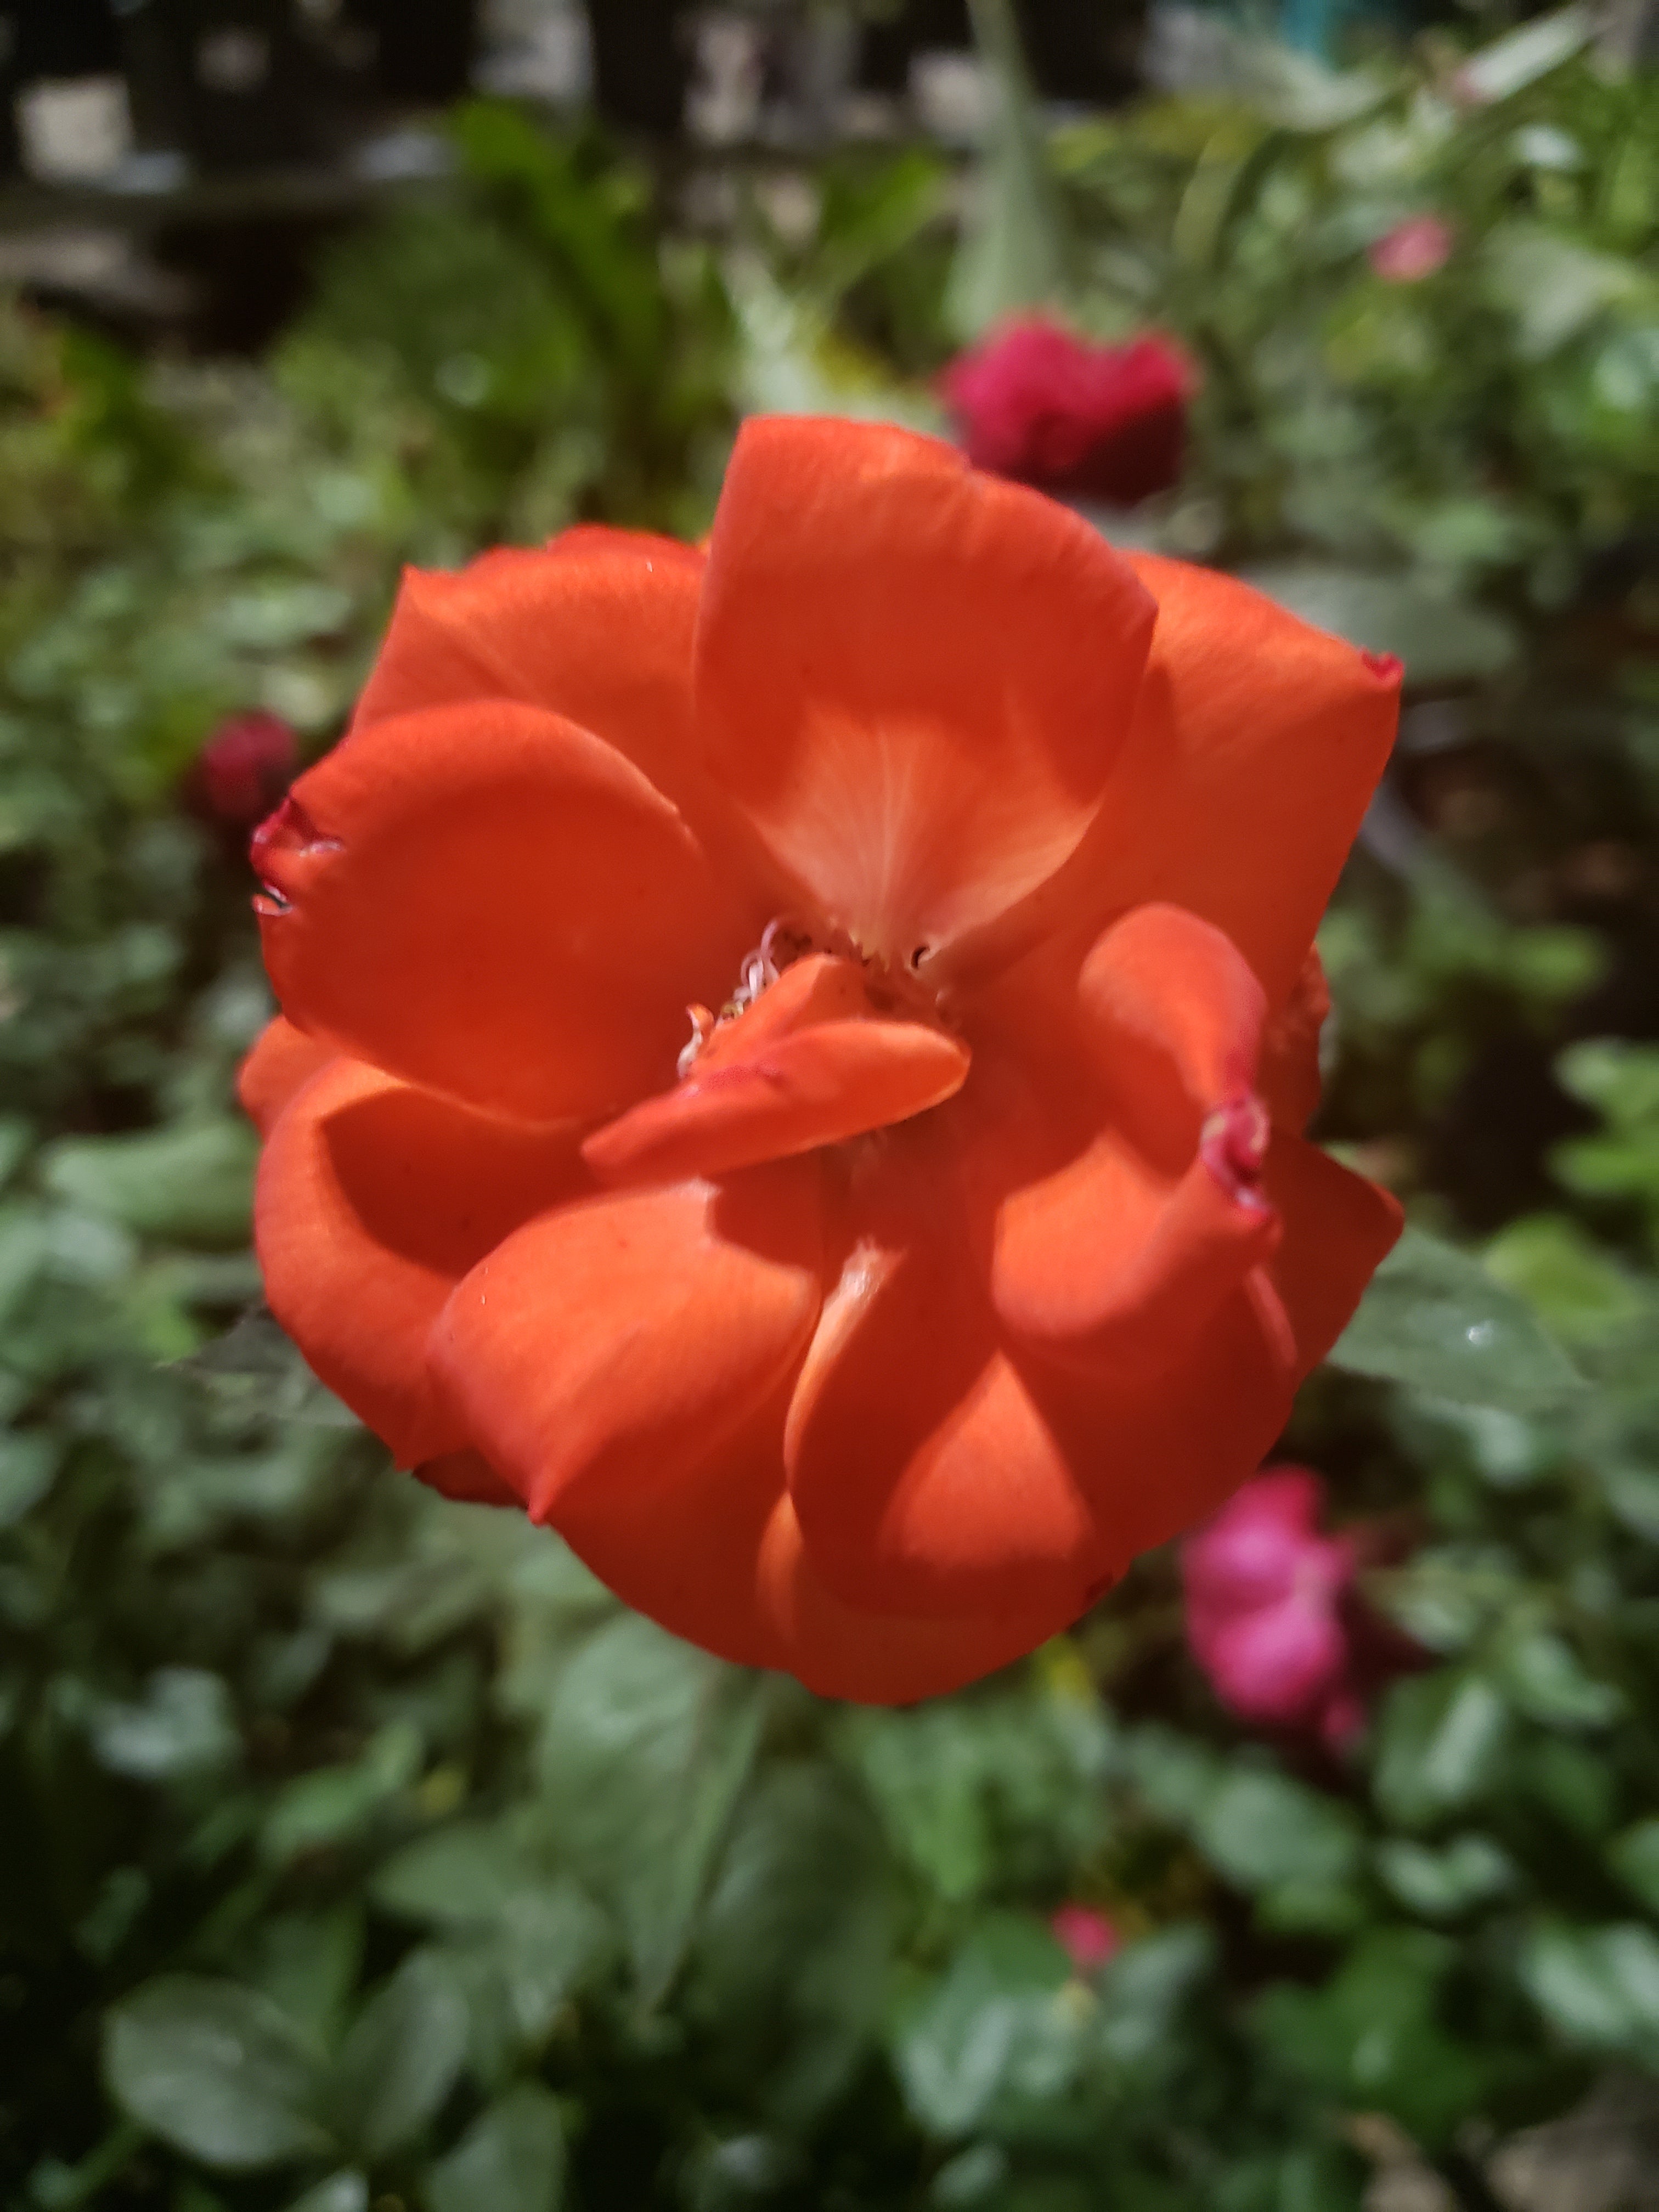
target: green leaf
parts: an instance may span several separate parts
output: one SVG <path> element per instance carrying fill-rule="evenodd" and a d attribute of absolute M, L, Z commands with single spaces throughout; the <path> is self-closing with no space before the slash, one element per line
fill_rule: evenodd
<path fill-rule="evenodd" d="M 1209 1927 L 1190 1924 L 1170 1926 L 1126 1945 L 1110 1961 L 1100 1980 L 1099 2037 L 1105 2053 L 1119 2067 L 1133 2068 L 1168 2050 L 1179 2030 L 1179 2014 L 1215 1964 L 1215 1937 Z"/>
<path fill-rule="evenodd" d="M 1583 1399 L 1586 1387 L 1577 1369 L 1521 1299 L 1493 1279 L 1477 1259 L 1409 1224 L 1397 1244 L 1379 1267 L 1355 1316 L 1329 1355 L 1332 1364 L 1348 1371 L 1386 1379 L 1455 1403 L 1496 1407 L 1522 1413 L 1571 1408 Z"/>
<path fill-rule="evenodd" d="M 140 1703 L 103 1705 L 92 1717 L 91 1733 L 97 1756 L 105 1767 L 137 1780 L 157 1781 L 224 1764 L 239 1754 L 240 1743 L 228 1691 L 220 1676 L 194 1668 L 167 1667 L 151 1675 Z"/>
<path fill-rule="evenodd" d="M 1058 2002 L 1070 1976 L 1066 1955 L 1047 1931 L 1036 1923 L 999 1913 L 984 1918 L 951 1966 L 902 2024 L 894 2056 L 907 2102 L 922 2125 L 939 2137 L 960 2136 L 972 2128 L 999 2094 L 1022 2075 L 1046 2080 L 1052 2093 L 1071 2070 L 1077 2038 L 1077 2021 Z"/>
<path fill-rule="evenodd" d="M 1462 99 L 1482 105 L 1503 100 L 1533 84 L 1583 51 L 1595 38 L 1599 19 L 1593 8 L 1573 4 L 1534 19 L 1492 41 L 1464 62 L 1457 73 L 1457 89 Z"/>
<path fill-rule="evenodd" d="M 1360 1863 L 1359 1825 L 1348 1809 L 1334 1799 L 1278 1773 L 1245 1769 L 1231 1771 L 1205 1806 L 1195 1826 L 1196 1838 L 1212 1865 L 1235 1886 L 1249 1892 L 1292 1886 L 1313 1892 L 1328 1892 L 1350 1881 Z"/>
<path fill-rule="evenodd" d="M 1603 1728 L 1618 1717 L 1625 1701 L 1614 1685 L 1591 1677 L 1571 1647 L 1559 1636 L 1541 1627 L 1517 1626 L 1501 1639 L 1493 1667 L 1494 1676 L 1515 1709 L 1547 1727 L 1571 1729 Z"/>
<path fill-rule="evenodd" d="M 354 1429 L 360 1426 L 355 1416 L 312 1376 L 296 1346 L 262 1304 L 242 1314 L 228 1329 L 174 1365 L 235 1410 L 270 1419 L 324 1427 Z"/>
<path fill-rule="evenodd" d="M 1618 1876 L 1656 1917 L 1659 1917 L 1659 1817 L 1652 1817 L 1632 1826 L 1613 1839 L 1607 1848 L 1608 1861 Z"/>
<path fill-rule="evenodd" d="M 361 1972 L 364 1942 L 364 1913 L 360 1901 L 349 1896 L 330 1907 L 313 1911 L 298 1911 L 275 1915 L 263 1923 L 251 1968 L 251 1978 L 302 2030 L 311 2045 L 331 2050 L 337 2042 Z"/>
<path fill-rule="evenodd" d="M 1659 2064 L 1659 1935 L 1634 1923 L 1587 1929 L 1553 1921 L 1534 1928 L 1523 1946 L 1519 1969 L 1521 1980 L 1538 2007 L 1567 2043 L 1574 2047 L 1626 2057 L 1649 2069 Z"/>
<path fill-rule="evenodd" d="M 839 2093 L 869 2047 L 888 1995 L 894 1917 L 892 1869 L 876 1824 L 849 1779 L 823 1761 L 793 1759 L 773 1761 L 742 1802 L 699 1929 L 691 1960 L 689 2002 L 725 2039 L 740 2039 L 766 2067 L 768 2112 L 797 2129 Z"/>
<path fill-rule="evenodd" d="M 262 1854 L 277 1865 L 345 1841 L 362 1832 L 385 1807 L 402 1795 L 419 1773 L 423 1749 L 419 1733 L 409 1721 L 393 1721 L 376 1733 L 356 1761 L 300 1776 L 281 1790 L 265 1819 L 260 1838 Z"/>
<path fill-rule="evenodd" d="M 997 106 L 990 149 L 976 179 L 974 211 L 963 230 L 946 301 L 946 318 L 959 337 L 970 340 L 1018 309 L 1054 301 L 1063 287 L 1067 257 L 1063 215 L 1052 175 L 1013 10 L 1006 0 L 969 0 L 976 41 L 994 86 Z"/>
<path fill-rule="evenodd" d="M 88 1212 L 116 1221 L 136 1235 L 163 1241 L 221 1248 L 245 1243 L 250 1230 L 253 1174 L 259 1145 L 252 1127 L 238 1119 L 224 1118 L 132 1135 L 62 1139 L 44 1153 L 41 1173 L 46 1186 L 58 1196 Z"/>
<path fill-rule="evenodd" d="M 1422 687 L 1486 680 L 1510 664 L 1518 647 L 1516 635 L 1505 619 L 1449 592 L 1407 576 L 1310 562 L 1284 562 L 1249 566 L 1238 571 L 1242 579 L 1304 621 L 1368 651 L 1395 655 L 1404 664 L 1408 684 Z"/>
<path fill-rule="evenodd" d="M 607 1624 L 581 1646 L 558 1680 L 543 1730 L 538 1754 L 541 1779 L 556 1812 L 556 1842 L 578 1875 L 617 1912 L 645 2003 L 659 2002 L 678 1970 L 732 1813 L 753 1759 L 764 1711 L 765 1684 L 676 1640 L 640 1616 L 623 1615 Z"/>
<path fill-rule="evenodd" d="M 471 2128 L 454 2150 L 431 2168 L 424 2189 L 429 2212 L 556 2212 L 562 2199 L 565 2164 L 564 2131 L 558 2104 L 549 2090 L 527 2081 L 490 2106 Z"/>
<path fill-rule="evenodd" d="M 1482 1261 L 1488 1274 L 1525 1301 L 1564 1345 L 1589 1353 L 1612 1342 L 1640 1337 L 1644 1349 L 1655 1311 L 1650 1288 L 1575 1222 L 1558 1214 L 1538 1214 L 1511 1221 L 1487 1245 Z"/>
<path fill-rule="evenodd" d="M 1498 226 L 1485 240 L 1482 257 L 1487 288 L 1492 298 L 1515 318 L 1516 349 L 1524 361 L 1541 362 L 1589 327 L 1606 309 L 1640 296 L 1645 285 L 1639 264 L 1624 257 L 1601 253 L 1538 224 L 1516 220 Z"/>
<path fill-rule="evenodd" d="M 1452 1919 L 1510 1892 L 1517 1884 L 1517 1869 L 1506 1854 L 1486 1837 L 1467 1833 L 1437 1849 L 1404 1838 L 1387 1838 L 1376 1844 L 1376 1869 L 1392 1893 L 1411 1911 L 1433 1920 Z"/>
<path fill-rule="evenodd" d="M 441 1963 L 428 1952 L 415 1952 L 367 2004 L 347 2036 L 331 2075 L 330 2100 L 342 2134 L 369 2162 L 406 2144 L 436 2113 L 452 2088 L 465 2055 L 468 2020 L 465 2002 Z"/>
<path fill-rule="evenodd" d="M 326 2153 L 330 2138 L 317 2118 L 319 2085 L 314 2063 L 287 2017 L 268 2000 L 235 1983 L 178 1974 L 150 1982 L 112 2008 L 104 2022 L 104 2076 L 111 2095 L 129 2117 L 181 2151 L 221 2170 L 249 2170 Z"/>
<path fill-rule="evenodd" d="M 1491 1783 L 1508 1725 L 1507 1707 L 1494 1688 L 1479 1674 L 1449 1668 L 1397 1683 L 1390 1692 L 1382 1714 L 1373 1790 L 1389 1820 L 1407 1828 L 1424 1826 L 1478 1798 Z"/>
<path fill-rule="evenodd" d="M 23 1518 L 49 1492 L 58 1469 L 61 1449 L 58 1438 L 45 1431 L 32 1431 L 0 1435 L 0 1528 L 9 1528 Z"/>
<path fill-rule="evenodd" d="M 1271 2041 L 1314 2083 L 1351 2109 L 1383 2111 L 1431 2149 L 1443 2144 L 1480 2096 L 1486 2076 L 1483 2053 L 1453 2039 L 1439 2019 L 1440 1990 L 1456 1959 L 1451 1941 L 1425 1929 L 1393 1928 L 1376 1930 L 1353 1948 L 1334 1978 L 1316 1991 L 1283 1981 L 1271 1987 L 1257 2006 L 1257 2017 Z"/>
<path fill-rule="evenodd" d="M 368 2185 L 365 2176 L 354 2169 L 343 2169 L 315 2185 L 287 2208 L 287 2212 L 366 2212 L 368 2201 Z"/>

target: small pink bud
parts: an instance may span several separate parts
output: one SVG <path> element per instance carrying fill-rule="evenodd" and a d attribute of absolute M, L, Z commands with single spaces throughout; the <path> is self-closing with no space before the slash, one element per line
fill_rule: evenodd
<path fill-rule="evenodd" d="M 1074 1971 L 1079 1975 L 1091 1975 L 1105 1965 L 1120 1948 L 1120 1936 L 1109 1920 L 1092 1908 L 1070 1902 L 1055 1911 L 1049 1923 L 1051 1932 L 1069 1956 Z"/>
<path fill-rule="evenodd" d="M 1368 251 L 1368 258 L 1376 276 L 1390 283 L 1418 283 L 1439 270 L 1449 259 L 1455 242 L 1455 234 L 1447 222 L 1434 215 L 1423 215 L 1405 220 L 1373 243 Z"/>
<path fill-rule="evenodd" d="M 228 824 L 251 827 L 269 814 L 293 779 L 299 761 L 295 733 L 283 720 L 268 712 L 254 710 L 231 717 L 220 725 L 198 754 L 191 778 L 191 793 L 199 810 Z"/>

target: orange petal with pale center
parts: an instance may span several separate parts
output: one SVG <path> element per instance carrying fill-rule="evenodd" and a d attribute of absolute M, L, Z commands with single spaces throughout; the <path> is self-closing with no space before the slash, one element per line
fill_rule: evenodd
<path fill-rule="evenodd" d="M 1018 901 L 1074 851 L 1097 809 L 1110 765 L 1126 735 L 1147 650 L 1152 604 L 1124 562 L 1079 518 L 1033 491 L 976 473 L 939 442 L 872 425 L 774 417 L 749 422 L 738 435 L 711 537 L 696 642 L 696 712 L 704 754 L 776 857 L 807 886 L 824 917 L 896 968 Z"/>

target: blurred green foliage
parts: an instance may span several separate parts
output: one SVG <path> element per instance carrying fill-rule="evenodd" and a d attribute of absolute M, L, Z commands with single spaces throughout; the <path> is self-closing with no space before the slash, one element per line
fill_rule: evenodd
<path fill-rule="evenodd" d="M 1656 1075 L 1659 730 L 1656 265 L 1659 87 L 1607 76 L 1570 42 L 1551 66 L 1459 106 L 1449 57 L 1346 80 L 1300 75 L 1034 140 L 1070 310 L 1104 331 L 1152 319 L 1183 336 L 1206 373 L 1182 489 L 1109 530 L 1231 560 L 1407 661 L 1415 720 L 1325 933 L 1338 1010 L 1323 1133 L 1407 1194 L 1414 1225 L 1298 1413 L 1285 1449 L 1328 1472 L 1339 1516 L 1373 1532 L 1368 1595 L 1421 1649 L 1350 1756 L 1249 1737 L 1220 1712 L 1185 1656 L 1172 1562 L 1154 1557 L 1072 1635 L 977 1691 L 906 1714 L 850 1711 L 707 1659 L 618 1608 L 550 1536 L 401 1480 L 260 1317 L 246 1238 L 252 1145 L 228 1108 L 232 1067 L 266 1013 L 238 858 L 177 803 L 178 778 L 222 712 L 268 706 L 320 745 L 339 728 L 405 559 L 440 562 L 582 516 L 701 528 L 738 408 L 768 392 L 918 417 L 968 289 L 950 281 L 962 194 L 934 157 L 856 153 L 744 195 L 720 250 L 673 234 L 642 179 L 590 138 L 550 143 L 507 109 L 460 116 L 461 182 L 337 249 L 308 313 L 262 367 L 138 367 L 94 340 L 13 313 L 0 321 L 0 2195 L 21 2206 L 198 2212 L 534 2212 L 631 2206 L 1341 2212 L 1359 2203 L 1382 2118 L 1414 2142 L 1463 2205 L 1491 2212 L 1488 2151 L 1611 2069 L 1659 2070 L 1659 1075 Z M 1417 286 L 1385 286 L 1364 249 L 1400 216 L 1433 209 L 1457 227 L 1455 259 Z M 1100 1974 L 1074 1973 L 1046 1921 L 1069 1898 L 1105 1911 L 1126 1940 Z M 970 211 L 962 249 L 977 283 L 989 264 Z"/>

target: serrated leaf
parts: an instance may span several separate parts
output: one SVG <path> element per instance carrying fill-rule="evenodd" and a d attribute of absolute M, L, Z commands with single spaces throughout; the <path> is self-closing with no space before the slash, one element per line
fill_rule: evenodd
<path fill-rule="evenodd" d="M 286 2209 L 286 2212 L 366 2212 L 368 2201 L 368 2185 L 365 2176 L 354 2169 L 343 2169 L 313 2186 Z"/>
<path fill-rule="evenodd" d="M 1607 1848 L 1608 1861 L 1617 1875 L 1656 1917 L 1659 1917 L 1659 1817 L 1652 1817 L 1635 1824 L 1613 1839 Z"/>
<path fill-rule="evenodd" d="M 523 2083 L 492 2106 L 472 2125 L 456 2148 L 430 2169 L 424 2191 L 429 2212 L 556 2212 L 563 2195 L 565 2150 L 562 2121 L 556 2100 L 539 2084 Z"/>
<path fill-rule="evenodd" d="M 908 2106 L 924 2127 L 939 2137 L 957 2136 L 970 2130 L 1016 2075 L 1049 2057 L 1055 2087 L 1068 2071 L 1076 2046 L 1076 2023 L 1056 2002 L 1070 1976 L 1066 1955 L 1044 1928 L 1013 1915 L 988 1915 L 899 2029 L 894 2058 Z"/>
<path fill-rule="evenodd" d="M 50 1492 L 58 1468 L 61 1448 L 56 1437 L 44 1431 L 0 1434 L 0 1528 L 9 1528 L 23 1518 Z"/>
<path fill-rule="evenodd" d="M 1474 1257 L 1410 1225 L 1373 1278 L 1358 1311 L 1329 1355 L 1332 1364 L 1352 1372 L 1392 1381 L 1455 1403 L 1496 1407 L 1522 1413 L 1571 1408 L 1585 1396 L 1587 1385 L 1565 1353 L 1521 1299 L 1494 1280 Z"/>
<path fill-rule="evenodd" d="M 1373 1790 L 1387 1818 L 1407 1828 L 1421 1827 L 1477 1798 L 1490 1783 L 1508 1725 L 1507 1708 L 1495 1689 L 1479 1674 L 1449 1668 L 1395 1684 L 1382 1709 Z"/>
<path fill-rule="evenodd" d="M 228 1687 L 218 1675 L 195 1668 L 169 1667 L 158 1669 L 147 1682 L 142 1700 L 132 1704 L 103 1705 L 91 1717 L 91 1735 L 99 1762 L 110 1770 L 137 1780 L 157 1781 L 223 1764 L 237 1755 L 240 1744 Z"/>
<path fill-rule="evenodd" d="M 1558 1921 L 1534 1928 L 1522 1948 L 1519 1970 L 1522 1981 L 1540 2010 L 1566 2041 L 1576 2047 L 1626 2057 L 1648 2068 L 1659 2063 L 1659 1935 L 1634 1923 L 1586 1929 Z"/>
<path fill-rule="evenodd" d="M 414 1953 L 367 2004 L 347 2036 L 331 2074 L 331 2101 L 342 2136 L 370 2162 L 406 2144 L 433 2118 L 450 2092 L 465 2055 L 468 2020 L 465 2002 L 449 1975 L 431 1953 Z"/>
<path fill-rule="evenodd" d="M 408 1918 L 439 1925 L 462 1926 L 499 1920 L 516 1896 L 536 1887 L 540 1876 L 527 1856 L 501 1826 L 464 1820 L 452 1823 L 407 1844 L 379 1867 L 372 1879 L 371 1893 L 379 1906 Z"/>
<path fill-rule="evenodd" d="M 423 1750 L 419 1733 L 410 1722 L 400 1719 L 377 1731 L 356 1761 L 299 1776 L 283 1789 L 265 1817 L 260 1839 L 262 1854 L 277 1865 L 343 1842 L 362 1830 L 385 1806 L 398 1797 L 418 1775 Z"/>
<path fill-rule="evenodd" d="M 331 2139 L 318 2117 L 319 2083 L 313 2063 L 287 2017 L 270 2001 L 236 1983 L 179 1974 L 149 1983 L 111 2008 L 104 2023 L 104 2076 L 111 2094 L 131 2118 L 187 2154 L 222 2171 L 251 2170 L 326 2153 Z"/>
<path fill-rule="evenodd" d="M 249 1124 L 228 1117 L 131 1135 L 63 1139 L 43 1154 L 41 1174 L 46 1187 L 68 1202 L 144 1237 L 219 1248 L 241 1244 L 250 1231 L 253 1172 L 258 1155 L 258 1140 Z"/>
<path fill-rule="evenodd" d="M 1518 1881 L 1516 1865 L 1498 1846 L 1482 1835 L 1462 1835 L 1440 1849 L 1399 1838 L 1385 1839 L 1376 1847 L 1376 1868 L 1387 1887 L 1407 1909 L 1430 1919 L 1449 1919 L 1508 1893 Z"/>
<path fill-rule="evenodd" d="M 539 1771 L 556 1819 L 556 1841 L 576 1873 L 617 1913 L 645 2003 L 658 2002 L 677 1972 L 735 1802 L 751 1765 L 763 1716 L 764 1683 L 678 1641 L 641 1617 L 623 1614 L 588 1638 L 567 1666 L 555 1690 L 539 1746 Z"/>

